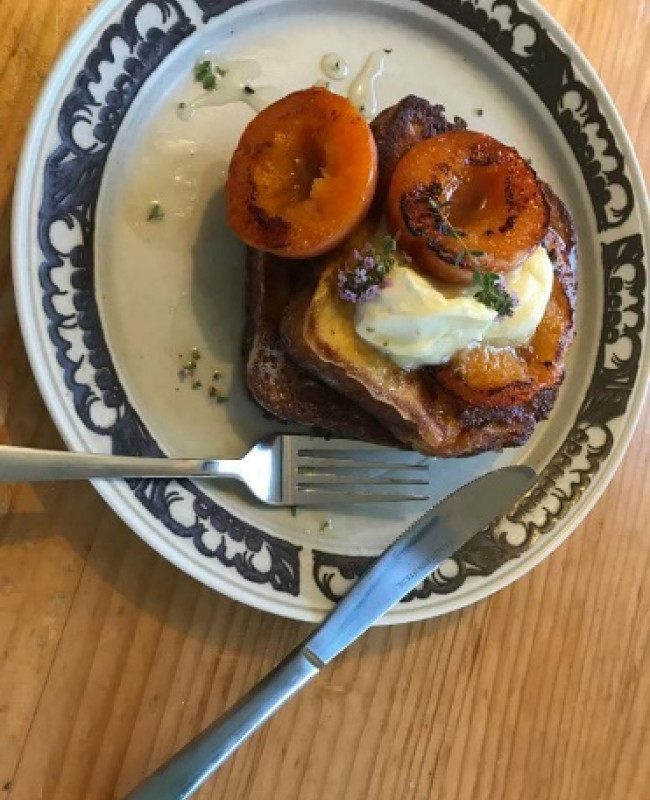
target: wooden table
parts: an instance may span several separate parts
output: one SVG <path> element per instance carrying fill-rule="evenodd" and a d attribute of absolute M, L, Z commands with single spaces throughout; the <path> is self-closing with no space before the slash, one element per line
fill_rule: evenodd
<path fill-rule="evenodd" d="M 595 510 L 568 542 L 529 576 L 477 606 L 431 622 L 371 631 L 287 706 L 229 762 L 199 796 L 240 800 L 429 800 L 642 800 L 650 797 L 650 595 L 648 577 L 650 550 L 650 415 L 646 412 L 620 470 Z M 0 800 L 89 800 L 119 797 L 234 701 L 307 633 L 309 627 L 254 611 L 209 591 L 162 560 L 123 525 L 89 485 L 1 486 L 0 491 Z M 41 84 L 55 56 L 92 3 L 81 0 L 0 0 L 0 350 L 3 360 L 0 393 L 2 441 L 26 446 L 61 447 L 32 377 L 18 329 L 10 276 L 9 225 L 13 178 L 24 132 Z M 647 173 L 650 168 L 650 8 L 645 0 L 545 0 L 545 5 L 573 35 L 612 92 Z"/>

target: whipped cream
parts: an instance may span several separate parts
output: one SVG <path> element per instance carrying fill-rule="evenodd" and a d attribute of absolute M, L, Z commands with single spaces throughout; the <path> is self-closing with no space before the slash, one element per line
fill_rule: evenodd
<path fill-rule="evenodd" d="M 471 286 L 455 286 L 422 275 L 403 263 L 397 263 L 391 271 L 389 280 L 373 299 L 357 305 L 355 313 L 355 328 L 358 335 L 370 344 L 386 353 L 397 364 L 405 370 L 444 363 L 459 351 L 482 342 L 494 347 L 518 346 L 528 341 L 539 325 L 550 297 L 553 281 L 553 267 L 545 248 L 539 247 L 521 267 L 505 276 L 506 290 L 516 294 L 519 302 L 511 317 L 499 317 L 496 311 L 474 299 L 476 289 Z"/>

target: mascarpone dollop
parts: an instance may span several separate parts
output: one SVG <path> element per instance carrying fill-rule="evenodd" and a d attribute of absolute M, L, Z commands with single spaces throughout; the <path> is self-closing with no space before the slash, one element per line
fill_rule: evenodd
<path fill-rule="evenodd" d="M 520 268 L 504 275 L 506 290 L 516 296 L 518 301 L 511 316 L 498 316 L 497 312 L 475 299 L 476 288 L 471 286 L 456 286 L 424 276 L 398 260 L 391 270 L 389 279 L 373 298 L 356 306 L 355 327 L 357 334 L 370 344 L 386 353 L 397 364 L 405 370 L 444 363 L 460 350 L 481 343 L 496 347 L 518 346 L 528 341 L 540 323 L 549 300 L 553 283 L 553 266 L 545 249 L 539 246 Z"/>

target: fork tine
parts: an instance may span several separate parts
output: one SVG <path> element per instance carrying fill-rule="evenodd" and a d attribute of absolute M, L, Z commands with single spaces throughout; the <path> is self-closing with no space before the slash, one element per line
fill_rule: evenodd
<path fill-rule="evenodd" d="M 427 495 L 404 494 L 376 492 L 358 493 L 354 494 L 348 491 L 343 492 L 304 488 L 297 488 L 295 505 L 309 505 L 336 506 L 346 504 L 369 504 L 379 502 L 400 502 L 423 501 L 429 499 Z"/>
<path fill-rule="evenodd" d="M 349 490 L 354 490 L 354 486 L 382 486 L 387 485 L 398 486 L 429 486 L 429 480 L 402 478 L 393 478 L 389 476 L 358 476 L 340 475 L 324 473 L 319 473 L 312 475 L 306 475 L 302 474 L 298 477 L 297 488 L 303 488 L 336 485 L 343 485 Z"/>
<path fill-rule="evenodd" d="M 342 439 L 327 440 L 296 435 L 283 436 L 284 448 L 285 498 L 298 505 L 343 505 L 382 502 L 405 502 L 428 500 L 428 476 L 430 459 L 412 451 L 404 451 Z"/>
<path fill-rule="evenodd" d="M 328 457 L 313 457 L 305 458 L 299 456 L 298 468 L 299 472 L 310 470 L 314 470 L 320 468 L 334 468 L 344 470 L 410 470 L 422 472 L 429 472 L 429 463 L 396 463 L 377 461 L 347 460 Z"/>
<path fill-rule="evenodd" d="M 296 455 L 300 458 L 334 458 L 351 461 L 373 459 L 388 463 L 400 462 L 414 464 L 428 464 L 429 458 L 419 453 L 381 447 L 365 448 L 351 447 L 349 442 L 337 442 L 331 440 L 325 444 L 334 444 L 335 446 L 327 447 L 323 446 L 315 447 L 313 445 L 308 447 L 303 444 L 294 443 Z"/>

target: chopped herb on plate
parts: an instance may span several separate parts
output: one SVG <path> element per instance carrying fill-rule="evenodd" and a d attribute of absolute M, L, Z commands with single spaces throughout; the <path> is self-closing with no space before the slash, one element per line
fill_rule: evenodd
<path fill-rule="evenodd" d="M 151 202 L 147 216 L 147 221 L 161 221 L 164 217 L 164 212 L 158 201 Z"/>

